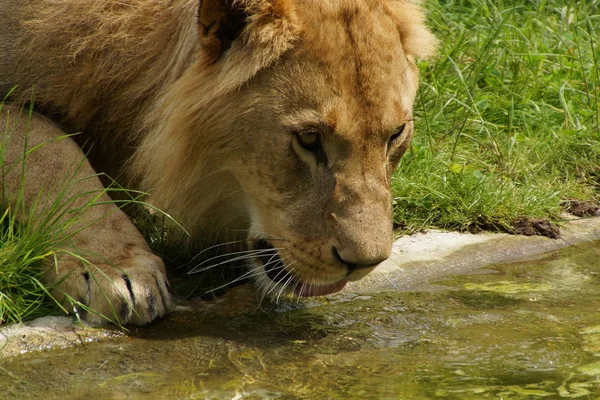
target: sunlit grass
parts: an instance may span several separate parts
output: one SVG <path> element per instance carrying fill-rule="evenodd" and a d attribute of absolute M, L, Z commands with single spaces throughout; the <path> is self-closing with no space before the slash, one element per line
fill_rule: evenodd
<path fill-rule="evenodd" d="M 87 261 L 86 257 L 99 256 L 74 247 L 72 240 L 77 233 L 94 225 L 97 220 L 82 223 L 81 216 L 93 207 L 105 204 L 104 194 L 118 192 L 121 198 L 127 199 L 115 202 L 119 206 L 134 205 L 146 207 L 152 207 L 139 200 L 145 193 L 123 189 L 115 183 L 107 188 L 81 193 L 71 193 L 70 187 L 83 180 L 98 179 L 99 174 L 82 177 L 78 173 L 84 162 L 83 156 L 81 160 L 74 159 L 70 174 L 59 178 L 52 198 L 43 198 L 48 194 L 40 193 L 36 198 L 25 201 L 25 181 L 21 178 L 19 193 L 7 193 L 5 187 L 1 188 L 0 198 L 3 209 L 0 218 L 0 323 L 16 322 L 46 314 L 57 307 L 66 312 L 77 309 L 98 314 L 77 300 L 66 295 L 66 301 L 61 304 L 55 301 L 51 295 L 52 288 L 48 288 L 41 282 L 44 271 L 50 268 L 54 268 L 60 257 L 67 254 L 79 260 L 86 269 L 92 279 L 101 278 L 103 273 Z M 20 176 L 24 176 L 29 157 L 45 145 L 28 146 L 26 139 L 21 158 L 9 164 L 6 157 L 12 132 L 18 119 L 30 120 L 33 112 L 31 108 L 22 110 L 19 116 L 10 117 L 0 133 L 0 167 L 4 177 L 11 171 L 20 171 Z M 118 311 L 114 310 L 113 315 L 99 315 L 104 319 L 118 323 Z M 69 135 L 53 138 L 52 141 L 71 140 Z M 30 132 L 18 132 L 27 136 Z M 3 106 L 0 102 L 0 113 Z"/>
<path fill-rule="evenodd" d="M 473 1 L 430 1 L 426 3 L 431 25 L 441 40 L 440 56 L 436 62 L 422 64 L 422 83 L 416 106 L 417 134 L 394 179 L 395 219 L 397 225 L 409 231 L 430 227 L 469 229 L 480 227 L 508 227 L 518 217 L 559 218 L 563 199 L 598 199 L 598 182 L 600 159 L 599 107 L 598 98 L 600 88 L 597 38 L 600 34 L 600 1 L 575 2 L 557 0 L 520 2 L 477 0 Z"/>

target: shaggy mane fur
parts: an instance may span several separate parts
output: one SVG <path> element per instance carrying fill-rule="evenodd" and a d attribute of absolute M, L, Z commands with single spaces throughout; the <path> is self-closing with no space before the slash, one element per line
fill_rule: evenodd
<path fill-rule="evenodd" d="M 110 1 L 35 0 L 25 2 L 20 11 L 25 34 L 16 46 L 20 60 L 16 79 L 11 79 L 24 89 L 20 93 L 22 100 L 29 100 L 32 96 L 47 109 L 64 114 L 70 127 L 77 130 L 93 129 L 94 133 L 107 131 L 112 135 L 118 133 L 127 134 L 132 131 L 139 118 L 148 112 L 148 108 L 172 82 L 181 76 L 198 54 L 197 33 L 193 17 L 198 3 L 193 0 Z"/>

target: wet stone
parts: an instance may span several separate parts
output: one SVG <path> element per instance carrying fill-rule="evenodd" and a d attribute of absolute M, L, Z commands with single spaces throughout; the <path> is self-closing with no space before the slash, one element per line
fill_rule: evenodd
<path fill-rule="evenodd" d="M 47 350 L 60 349 L 83 345 L 96 341 L 110 339 L 123 336 L 123 332 L 113 329 L 100 329 L 74 322 L 70 317 L 47 316 L 22 324 L 15 324 L 0 328 L 0 357 L 5 358 L 30 352 Z"/>

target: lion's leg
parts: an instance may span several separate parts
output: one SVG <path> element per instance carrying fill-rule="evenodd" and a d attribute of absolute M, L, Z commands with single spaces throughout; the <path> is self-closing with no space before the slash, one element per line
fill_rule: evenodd
<path fill-rule="evenodd" d="M 69 138 L 51 122 L 37 115 L 30 117 L 16 108 L 4 105 L 0 111 L 0 134 L 6 131 L 2 136 L 3 170 L 0 175 L 3 186 L 3 207 L 10 207 L 21 221 L 26 221 L 32 229 L 48 229 L 47 217 L 54 214 L 59 226 L 64 227 L 66 239 L 61 245 L 66 251 L 58 255 L 58 262 L 52 262 L 45 275 L 45 283 L 50 286 L 55 297 L 66 305 L 70 296 L 98 313 L 83 313 L 90 322 L 101 323 L 107 318 L 123 323 L 145 324 L 165 314 L 172 303 L 167 287 L 164 264 L 161 259 L 152 254 L 145 240 L 128 218 L 109 198 L 95 172 L 76 143 Z M 23 156 L 25 148 L 31 149 L 27 157 Z M 18 193 L 22 193 L 22 200 L 18 200 Z M 22 165 L 25 172 L 22 178 Z"/>

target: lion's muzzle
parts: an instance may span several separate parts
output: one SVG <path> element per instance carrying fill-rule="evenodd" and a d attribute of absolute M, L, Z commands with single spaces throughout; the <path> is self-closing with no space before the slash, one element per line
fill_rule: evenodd
<path fill-rule="evenodd" d="M 325 284 L 301 280 L 294 272 L 294 261 L 286 265 L 275 248 L 265 239 L 259 239 L 252 242 L 253 250 L 257 251 L 256 261 L 260 263 L 266 275 L 273 283 L 281 285 L 285 288 L 289 288 L 288 291 L 299 297 L 307 297 L 325 295 L 337 292 L 344 288 L 348 281 L 361 279 L 355 275 L 356 268 L 349 269 L 345 277 L 334 282 Z"/>

